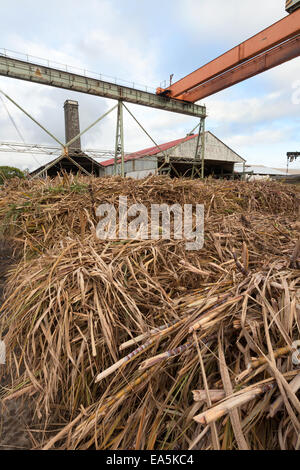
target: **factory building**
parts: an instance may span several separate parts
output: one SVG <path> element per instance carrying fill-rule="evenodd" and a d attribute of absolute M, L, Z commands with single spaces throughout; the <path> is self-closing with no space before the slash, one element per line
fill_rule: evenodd
<path fill-rule="evenodd" d="M 202 155 L 201 146 L 201 138 L 198 139 L 198 134 L 190 134 L 183 138 L 125 155 L 124 160 L 125 176 L 139 179 L 152 174 L 165 174 L 173 177 L 180 176 L 197 178 L 201 176 Z M 33 171 L 30 176 L 48 176 L 52 177 L 62 172 L 70 172 L 74 173 L 85 172 L 98 176 L 112 176 L 114 172 L 114 158 L 100 163 L 82 151 L 80 137 L 69 146 L 68 156 L 62 155 L 51 162 Z M 245 160 L 208 130 L 205 134 L 204 169 L 204 176 L 211 175 L 218 178 L 229 178 L 233 176 L 235 164 L 245 164 Z M 71 142 L 80 132 L 80 127 L 78 107 L 78 102 L 73 100 L 67 100 L 64 105 L 65 125 L 65 134 L 66 142 Z M 121 165 L 119 160 L 116 173 L 120 174 Z"/>
<path fill-rule="evenodd" d="M 173 177 L 180 176 L 190 177 L 192 174 L 196 177 L 200 177 L 201 167 L 201 147 L 195 159 L 198 138 L 198 134 L 193 134 L 179 139 L 156 146 L 126 155 L 124 159 L 124 163 L 125 177 L 142 178 L 151 174 L 168 174 Z M 218 178 L 225 178 L 233 176 L 234 169 L 234 165 L 238 163 L 244 164 L 245 160 L 208 130 L 205 135 L 204 170 L 204 176 L 212 175 Z M 110 176 L 114 174 L 114 158 L 100 163 L 102 166 L 101 176 Z M 120 161 L 118 161 L 118 172 L 120 172 Z"/>

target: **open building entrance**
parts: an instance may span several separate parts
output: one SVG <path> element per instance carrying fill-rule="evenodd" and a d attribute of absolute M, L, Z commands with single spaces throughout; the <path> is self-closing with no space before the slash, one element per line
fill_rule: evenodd
<path fill-rule="evenodd" d="M 179 161 L 179 159 L 171 158 L 168 163 L 163 159 L 158 160 L 158 173 L 162 175 L 168 175 L 172 178 L 177 177 L 197 178 L 201 178 L 201 161 Z M 233 178 L 234 172 L 234 163 L 229 162 L 209 160 L 205 160 L 204 167 L 204 177 L 210 176 L 217 179 L 222 178 L 229 179 Z"/>

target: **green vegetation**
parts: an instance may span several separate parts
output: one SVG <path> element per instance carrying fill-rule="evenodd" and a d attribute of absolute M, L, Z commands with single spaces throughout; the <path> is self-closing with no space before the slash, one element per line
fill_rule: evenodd
<path fill-rule="evenodd" d="M 20 178 L 24 179 L 25 177 L 24 173 L 20 170 L 17 168 L 6 166 L 0 166 L 0 185 L 4 183 L 5 180 L 17 177 Z"/>
<path fill-rule="evenodd" d="M 83 193 L 88 191 L 88 184 L 78 183 L 80 182 L 74 182 L 74 183 L 68 186 L 64 186 L 63 184 L 56 186 L 49 187 L 48 190 L 51 193 L 57 193 L 57 194 L 73 192 L 79 193 Z"/>

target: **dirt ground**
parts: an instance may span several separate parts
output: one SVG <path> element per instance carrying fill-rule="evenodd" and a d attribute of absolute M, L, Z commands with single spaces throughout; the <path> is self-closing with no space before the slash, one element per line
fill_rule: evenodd
<path fill-rule="evenodd" d="M 0 399 L 0 450 L 24 450 L 32 447 L 30 436 L 26 429 L 31 420 L 30 413 L 26 406 L 22 402 L 15 400 L 3 403 Z M 0 307 L 4 300 L 4 287 L 7 270 L 13 264 L 14 260 L 12 250 L 8 242 L 0 239 Z M 4 388 L 9 385 L 9 376 L 5 367 L 0 365 L 0 395 Z"/>

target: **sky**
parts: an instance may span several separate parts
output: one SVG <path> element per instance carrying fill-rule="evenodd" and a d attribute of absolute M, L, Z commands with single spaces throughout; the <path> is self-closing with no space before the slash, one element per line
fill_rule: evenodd
<path fill-rule="evenodd" d="M 161 84 L 173 73 L 176 81 L 285 16 L 284 0 L 177 0 L 73 0 L 42 2 L 35 0 L 0 0 L 1 13 L 0 52 L 2 48 L 101 73 L 105 75 L 155 88 Z M 277 168 L 286 168 L 286 151 L 300 151 L 300 57 L 291 61 L 209 97 L 198 103 L 207 105 L 206 127 L 251 164 L 261 164 Z M 64 140 L 64 124 L 63 105 L 66 98 L 79 101 L 81 129 L 86 127 L 116 103 L 112 100 L 31 83 L 0 76 L 0 89 L 10 96 L 61 140 Z M 130 109 L 155 140 L 160 143 L 183 137 L 197 124 L 196 118 L 129 104 Z M 21 138 L 9 118 L 7 107 L 25 142 L 57 145 L 54 141 L 8 101 L 0 99 L 0 142 L 21 142 Z M 90 131 L 82 137 L 82 148 L 114 149 L 116 112 L 113 112 Z M 151 142 L 129 115 L 124 115 L 125 151 L 135 151 L 151 146 Z M 0 153 L 0 165 L 9 165 L 32 170 L 52 159 L 37 155 Z M 300 169 L 299 160 L 290 165 L 290 169 Z"/>

